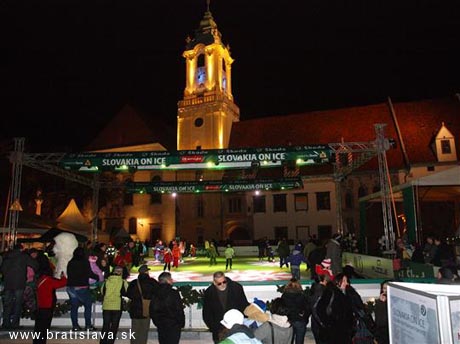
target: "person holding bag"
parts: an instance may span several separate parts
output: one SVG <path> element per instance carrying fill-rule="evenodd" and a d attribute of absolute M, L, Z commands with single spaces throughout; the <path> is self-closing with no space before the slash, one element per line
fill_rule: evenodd
<path fill-rule="evenodd" d="M 148 339 L 148 334 L 150 326 L 150 322 L 149 309 L 153 293 L 158 289 L 159 285 L 157 281 L 149 276 L 148 271 L 151 269 L 146 265 L 141 265 L 138 270 L 139 273 L 138 278 L 130 282 L 127 292 L 127 297 L 132 301 L 129 310 L 132 323 L 132 330 L 136 333 L 135 338 L 131 339 L 131 344 L 146 344 Z"/>

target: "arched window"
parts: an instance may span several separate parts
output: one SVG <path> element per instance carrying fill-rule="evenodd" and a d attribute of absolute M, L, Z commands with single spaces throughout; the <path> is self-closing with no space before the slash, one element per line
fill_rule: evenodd
<path fill-rule="evenodd" d="M 150 204 L 161 204 L 162 202 L 162 194 L 158 192 L 155 192 L 151 194 Z M 153 183 L 157 182 L 161 182 L 161 177 L 162 176 L 156 175 L 152 177 L 151 182 Z"/>
<path fill-rule="evenodd" d="M 200 67 L 204 67 L 205 65 L 205 56 L 204 54 L 200 54 L 197 59 L 197 65 L 198 69 Z"/>

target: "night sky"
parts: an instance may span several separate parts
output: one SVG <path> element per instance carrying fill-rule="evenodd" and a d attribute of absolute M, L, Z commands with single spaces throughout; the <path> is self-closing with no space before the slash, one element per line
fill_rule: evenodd
<path fill-rule="evenodd" d="M 232 56 L 235 60 L 232 71 L 234 97 L 241 110 L 241 120 L 259 117 L 382 102 L 390 95 L 394 101 L 413 100 L 451 95 L 460 91 L 460 20 L 459 1 L 421 0 L 376 1 L 370 0 L 329 1 L 325 0 L 280 1 L 264 0 L 211 0 L 211 11 L 225 42 L 230 44 Z M 28 144 L 42 150 L 65 149 L 78 150 L 90 141 L 124 104 L 130 103 L 141 110 L 175 126 L 177 102 L 182 96 L 185 79 L 183 52 L 186 35 L 192 35 L 205 11 L 205 0 L 77 0 L 7 0 L 0 3 L 1 58 L 0 69 L 2 115 L 0 121 L 0 138 L 26 136 Z"/>

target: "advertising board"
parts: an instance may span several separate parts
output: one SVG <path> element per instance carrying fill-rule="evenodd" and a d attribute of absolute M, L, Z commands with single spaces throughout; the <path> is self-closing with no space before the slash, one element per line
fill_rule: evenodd
<path fill-rule="evenodd" d="M 408 343 L 429 344 L 440 343 L 440 332 L 438 323 L 437 302 L 436 296 L 421 292 L 415 292 L 401 288 L 392 287 L 390 283 L 388 295 L 389 319 L 389 325 L 391 344 L 404 344 Z"/>

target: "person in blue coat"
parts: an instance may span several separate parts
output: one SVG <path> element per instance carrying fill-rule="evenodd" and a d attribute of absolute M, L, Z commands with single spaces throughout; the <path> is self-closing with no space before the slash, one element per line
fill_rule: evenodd
<path fill-rule="evenodd" d="M 300 280 L 300 266 L 302 262 L 306 263 L 308 262 L 307 258 L 303 255 L 303 251 L 301 246 L 300 244 L 296 244 L 291 254 L 286 258 L 286 262 L 291 264 L 291 270 L 292 278 L 297 279 L 295 280 Z"/>

